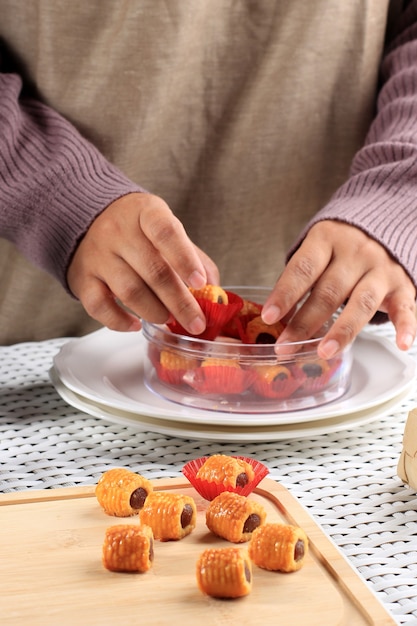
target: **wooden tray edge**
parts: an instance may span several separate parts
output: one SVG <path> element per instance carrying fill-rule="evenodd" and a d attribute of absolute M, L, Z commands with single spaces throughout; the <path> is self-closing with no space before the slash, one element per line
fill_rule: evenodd
<path fill-rule="evenodd" d="M 255 491 L 266 498 L 275 500 L 275 504 L 291 523 L 309 529 L 308 533 L 311 550 L 329 574 L 372 626 L 393 626 L 397 624 L 365 580 L 349 561 L 333 541 L 298 500 L 282 485 L 270 479 L 264 479 Z M 314 532 L 312 537 L 312 528 Z"/>
<path fill-rule="evenodd" d="M 271 501 L 286 518 L 291 523 L 308 529 L 310 549 L 339 587 L 356 607 L 371 626 L 396 626 L 396 623 L 364 579 L 343 554 L 333 541 L 296 498 L 289 492 L 287 488 L 271 479 L 264 478 L 255 490 L 255 493 Z M 39 490 L 29 490 L 0 494 L 0 506 L 6 506 L 58 500 L 64 500 L 95 497 L 95 485 L 85 485 L 78 487 L 68 487 Z M 168 489 L 193 488 L 183 476 L 178 478 L 164 478 L 151 480 L 156 489 Z"/>

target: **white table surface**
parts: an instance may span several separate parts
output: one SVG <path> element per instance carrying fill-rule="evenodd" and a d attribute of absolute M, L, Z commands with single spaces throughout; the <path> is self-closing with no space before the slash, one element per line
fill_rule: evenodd
<path fill-rule="evenodd" d="M 417 624 L 417 494 L 401 482 L 397 475 L 397 465 L 401 450 L 405 422 L 409 411 L 417 406 L 417 387 L 389 414 L 371 423 L 340 432 L 307 439 L 232 444 L 176 438 L 106 421 L 83 413 L 65 403 L 50 382 L 49 373 L 53 357 L 68 339 L 59 339 L 0 347 L 0 492 L 94 484 L 105 470 L 115 466 L 126 466 L 150 478 L 179 477 L 183 464 L 192 458 L 219 452 L 252 456 L 267 465 L 270 471 L 269 477 L 280 482 L 296 496 L 354 566 L 399 624 Z M 393 328 L 388 324 L 370 331 L 393 340 Z M 417 345 L 409 352 L 417 360 Z"/>

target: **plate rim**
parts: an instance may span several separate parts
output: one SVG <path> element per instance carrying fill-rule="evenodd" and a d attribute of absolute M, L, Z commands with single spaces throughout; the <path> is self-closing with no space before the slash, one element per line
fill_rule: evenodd
<path fill-rule="evenodd" d="M 78 395 L 109 408 L 160 419 L 167 419 L 223 425 L 235 425 L 240 421 L 242 426 L 255 418 L 257 426 L 264 426 L 311 421 L 317 420 L 319 412 L 321 419 L 330 419 L 378 406 L 399 394 L 416 376 L 417 362 L 408 354 L 395 351 L 395 346 L 385 338 L 362 331 L 357 339 L 381 345 L 389 356 L 404 366 L 406 374 L 401 385 L 397 386 L 380 398 L 369 400 L 367 404 L 346 406 L 346 402 L 350 400 L 349 393 L 335 401 L 321 406 L 303 410 L 271 413 L 230 413 L 184 406 L 155 395 L 160 405 L 155 408 L 145 402 L 135 402 L 103 397 L 80 381 L 71 367 L 71 363 L 78 351 L 92 342 L 100 347 L 100 352 L 107 354 L 121 340 L 123 344 L 123 351 L 127 349 L 124 344 L 132 345 L 132 333 L 124 333 L 103 328 L 87 335 L 67 341 L 53 358 L 53 366 L 61 382 L 69 389 Z M 142 333 L 135 336 L 139 347 L 145 345 Z M 145 393 L 151 394 L 142 381 Z M 102 340 L 107 338 L 111 340 L 107 343 Z M 352 348 L 355 353 L 355 343 Z"/>
<path fill-rule="evenodd" d="M 167 436 L 224 443 L 236 442 L 240 443 L 251 442 L 256 443 L 312 437 L 345 431 L 355 427 L 365 425 L 385 416 L 410 395 L 413 389 L 413 381 L 409 382 L 407 387 L 398 394 L 385 402 L 363 411 L 359 411 L 343 416 L 338 416 L 331 419 L 315 420 L 294 424 L 279 424 L 261 427 L 254 425 L 246 428 L 239 425 L 232 427 L 224 425 L 221 433 L 218 429 L 219 424 L 213 424 L 213 430 L 203 428 L 211 425 L 198 423 L 193 425 L 194 431 L 190 430 L 190 423 L 148 416 L 121 411 L 110 407 L 103 406 L 80 395 L 67 387 L 60 379 L 54 367 L 49 370 L 50 379 L 60 397 L 71 406 L 94 417 L 125 426 L 132 426 L 137 427 L 142 431 L 150 431 Z M 197 432 L 195 426 L 199 427 Z"/>

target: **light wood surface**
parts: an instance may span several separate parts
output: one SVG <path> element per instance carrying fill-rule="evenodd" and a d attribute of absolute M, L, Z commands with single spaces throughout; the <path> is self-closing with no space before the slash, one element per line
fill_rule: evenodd
<path fill-rule="evenodd" d="M 204 523 L 207 504 L 184 478 L 155 480 L 155 488 L 185 493 L 195 498 L 198 510 L 198 522 L 195 531 L 183 540 L 175 542 L 155 542 L 155 557 L 152 569 L 144 574 L 110 573 L 101 564 L 101 552 L 105 528 L 121 522 L 139 524 L 138 517 L 123 519 L 106 516 L 94 497 L 94 487 L 87 487 L 19 492 L 0 495 L 1 546 L 0 555 L 1 623 L 7 626 L 30 624 L 34 626 L 110 626 L 185 624 L 269 626 L 276 623 L 282 626 L 353 626 L 360 625 L 393 626 L 395 622 L 358 574 L 302 506 L 284 487 L 269 479 L 264 479 L 251 497 L 262 502 L 267 511 L 267 521 L 283 521 L 301 526 L 309 537 L 310 549 L 302 570 L 289 574 L 269 572 L 253 567 L 253 589 L 249 596 L 236 600 L 217 600 L 203 595 L 196 585 L 195 564 L 198 554 L 208 546 L 224 546 L 228 543 L 211 535 Z"/>

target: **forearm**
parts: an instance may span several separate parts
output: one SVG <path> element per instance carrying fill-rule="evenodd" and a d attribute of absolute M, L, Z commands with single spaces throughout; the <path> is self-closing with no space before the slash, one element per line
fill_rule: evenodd
<path fill-rule="evenodd" d="M 21 79 L 15 74 L 0 74 L 0 236 L 12 241 L 30 261 L 52 274 L 65 286 L 67 267 L 77 245 L 94 219 L 114 200 L 131 192 L 143 190 L 124 176 L 118 169 L 113 166 L 65 120 L 52 110 L 37 101 L 21 98 Z"/>
<path fill-rule="evenodd" d="M 417 286 L 417 251 L 415 245 L 415 234 L 417 230 L 417 212 L 415 207 L 417 183 L 417 74 L 417 2 L 412 2 L 404 16 L 401 30 L 386 53 L 382 67 L 382 85 L 378 99 L 377 113 L 362 149 L 358 152 L 353 160 L 349 179 L 336 193 L 330 201 L 310 222 L 294 249 L 314 223 L 327 219 L 343 221 L 358 227 L 382 244 L 403 267 Z"/>

